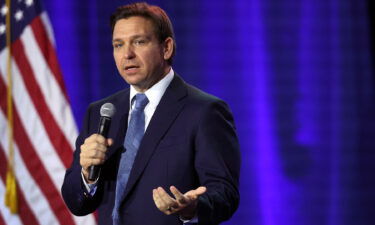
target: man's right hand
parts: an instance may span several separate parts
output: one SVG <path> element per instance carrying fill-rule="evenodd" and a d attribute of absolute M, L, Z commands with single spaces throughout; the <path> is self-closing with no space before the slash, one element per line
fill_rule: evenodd
<path fill-rule="evenodd" d="M 90 137 L 86 138 L 84 142 L 80 147 L 81 152 L 80 155 L 80 164 L 82 167 L 82 172 L 84 176 L 86 181 L 88 181 L 89 170 L 88 168 L 93 165 L 100 165 L 104 163 L 106 159 L 106 155 L 107 147 L 112 145 L 114 140 L 110 139 L 105 139 L 102 135 L 96 134 L 92 134 Z"/>

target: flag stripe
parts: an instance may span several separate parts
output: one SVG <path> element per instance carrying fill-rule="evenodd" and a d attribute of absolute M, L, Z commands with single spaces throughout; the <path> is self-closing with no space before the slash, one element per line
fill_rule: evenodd
<path fill-rule="evenodd" d="M 30 24 L 33 31 L 35 35 L 36 40 L 43 54 L 45 60 L 48 64 L 50 67 L 53 74 L 59 85 L 61 90 L 63 90 L 63 93 L 66 99 L 68 99 L 62 75 L 60 70 L 59 65 L 56 54 L 54 48 L 50 42 L 48 38 L 48 34 L 42 21 L 40 17 L 36 17 Z"/>
<path fill-rule="evenodd" d="M 24 44 L 26 57 L 29 61 L 36 81 L 45 99 L 52 114 L 54 119 L 60 128 L 64 135 L 67 140 L 70 140 L 70 155 L 74 148 L 74 140 L 77 136 L 77 129 L 75 125 L 73 116 L 66 98 L 64 96 L 48 65 L 45 61 L 40 48 L 39 49 L 38 44 L 35 39 L 35 36 L 31 28 L 27 27 L 24 31 L 21 37 L 22 43 L 28 43 Z"/>
<path fill-rule="evenodd" d="M 56 44 L 54 37 L 52 27 L 48 16 L 46 12 L 43 12 L 40 14 L 41 20 L 46 30 L 46 32 L 51 43 L 53 47 L 53 50 L 55 50 L 55 42 Z M 60 68 L 59 69 L 60 71 Z"/>
<path fill-rule="evenodd" d="M 5 225 L 5 222 L 0 212 L 0 225 Z M 0 192 L 0 193 L 4 193 L 2 192 Z M 2 185 L 1 183 L 0 186 Z M 1 186 L 0 188 L 1 190 Z"/>
<path fill-rule="evenodd" d="M 68 212 L 59 192 L 54 186 L 49 176 L 36 153 L 36 152 L 27 135 L 20 120 L 18 113 L 15 107 L 13 105 L 14 131 L 17 134 L 14 138 L 20 149 L 21 156 L 28 170 L 33 172 L 32 176 L 47 199 L 53 211 L 61 224 L 74 224 L 71 214 Z M 0 98 L 6 97 L 5 93 L 6 87 L 1 78 L 0 80 Z M 5 113 L 7 108 L 4 99 L 0 100 L 0 106 Z"/>
<path fill-rule="evenodd" d="M 39 224 L 44 225 L 59 224 L 58 220 L 52 212 L 50 205 L 33 178 L 30 173 L 26 167 L 24 162 L 20 154 L 20 151 L 17 144 L 14 143 L 14 158 L 17 165 L 15 168 L 15 173 L 16 177 L 20 177 L 23 179 L 18 179 L 19 188 L 21 192 L 19 193 L 27 193 L 24 196 L 26 201 L 29 206 L 32 206 L 31 210 L 34 215 L 37 215 L 36 218 Z M 8 140 L 6 136 L 6 130 L 2 129 L 0 132 L 0 141 L 4 150 L 8 144 Z M 6 122 L 5 116 L 0 109 L 0 122 Z M 33 171 L 33 174 L 39 172 L 37 171 Z M 20 208 L 22 203 L 20 201 Z M 27 222 L 24 224 L 28 224 Z"/>
<path fill-rule="evenodd" d="M 38 112 L 45 128 L 46 128 L 47 134 L 50 140 L 65 167 L 69 167 L 72 160 L 72 151 L 69 143 L 66 139 L 61 130 L 58 126 L 47 106 L 45 99 L 41 92 L 41 91 L 36 82 L 34 77 L 35 77 L 28 60 L 25 55 L 23 43 L 19 40 L 13 41 L 12 47 L 14 50 L 14 57 L 16 61 L 17 65 L 19 65 L 20 73 L 21 74 L 29 94 L 34 104 L 34 106 Z"/>
<path fill-rule="evenodd" d="M 36 219 L 30 208 L 28 203 L 25 200 L 24 194 L 23 193 L 20 189 L 18 179 L 16 179 L 17 181 L 17 192 L 19 204 L 19 211 L 18 215 L 23 222 L 23 224 L 33 225 L 37 225 L 39 224 Z M 5 163 L 1 163 L 0 166 L 0 175 L 3 182 L 4 184 L 6 180 L 6 173 L 7 167 Z M 7 158 L 6 158 L 4 153 L 5 153 L 1 145 L 0 146 L 0 162 L 7 162 Z"/>
<path fill-rule="evenodd" d="M 13 95 L 15 107 L 17 108 L 20 117 L 25 129 L 26 133 L 32 136 L 31 141 L 37 153 L 45 168 L 48 168 L 47 172 L 48 172 L 50 177 L 53 181 L 57 189 L 61 188 L 66 167 L 63 164 L 56 152 L 48 136 L 38 113 L 34 107 L 34 105 L 27 91 L 14 91 Z M 12 63 L 13 77 L 13 85 L 17 87 L 20 90 L 27 90 L 21 76 L 18 68 L 15 63 Z M 0 54 L 0 62 L 4 58 L 6 54 Z M 1 72 L 0 75 L 4 75 Z M 4 76 L 4 80 L 6 79 Z"/>
<path fill-rule="evenodd" d="M 16 225 L 22 225 L 22 223 L 19 217 L 12 214 L 10 212 L 9 208 L 8 208 L 3 204 L 1 204 L 0 207 L 0 212 L 1 218 L 2 216 L 5 222 L 6 220 L 7 224 Z M 1 178 L 0 181 L 0 193 L 6 193 L 5 192 L 5 185 L 2 180 Z M 4 197 L 6 196 L 3 194 L 0 196 L 0 200 L 2 203 L 5 201 Z"/>

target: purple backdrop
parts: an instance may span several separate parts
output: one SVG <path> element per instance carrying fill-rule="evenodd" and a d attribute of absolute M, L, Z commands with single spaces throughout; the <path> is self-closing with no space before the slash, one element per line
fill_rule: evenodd
<path fill-rule="evenodd" d="M 256 0 L 216 1 L 202 0 L 180 1 L 149 1 L 159 5 L 167 11 L 174 24 L 177 42 L 177 54 L 173 68 L 188 82 L 227 101 L 234 112 L 241 145 L 243 162 L 241 174 L 241 204 L 234 217 L 224 224 L 241 225 L 333 225 L 372 224 L 375 219 L 375 153 L 374 131 L 375 127 L 374 92 L 374 78 L 370 40 L 369 10 L 367 1 L 333 0 Z M 121 89 L 126 86 L 116 71 L 112 56 L 109 16 L 116 7 L 129 1 L 50 0 L 45 2 L 55 33 L 58 53 L 77 123 L 80 128 L 83 115 L 89 103 Z"/>

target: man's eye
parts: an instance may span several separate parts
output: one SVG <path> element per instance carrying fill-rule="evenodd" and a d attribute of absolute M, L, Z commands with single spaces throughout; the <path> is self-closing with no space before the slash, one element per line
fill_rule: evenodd
<path fill-rule="evenodd" d="M 136 45 L 142 45 L 146 43 L 146 41 L 142 39 L 140 40 L 135 40 L 134 43 Z"/>
<path fill-rule="evenodd" d="M 115 43 L 114 45 L 113 43 L 113 48 L 115 48 L 116 49 L 121 47 L 123 45 L 119 43 Z"/>

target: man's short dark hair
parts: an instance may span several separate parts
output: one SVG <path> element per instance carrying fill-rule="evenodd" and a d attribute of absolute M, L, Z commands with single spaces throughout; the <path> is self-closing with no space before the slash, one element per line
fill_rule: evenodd
<path fill-rule="evenodd" d="M 154 31 L 160 43 L 164 42 L 170 36 L 174 41 L 173 51 L 171 56 L 167 63 L 172 66 L 173 57 L 175 54 L 176 46 L 172 24 L 168 16 L 164 10 L 159 7 L 154 5 L 150 5 L 144 2 L 140 2 L 138 3 L 134 3 L 122 6 L 117 8 L 110 18 L 111 28 L 113 33 L 116 22 L 121 19 L 126 19 L 135 16 L 139 16 L 148 19 L 152 22 L 154 27 Z"/>

